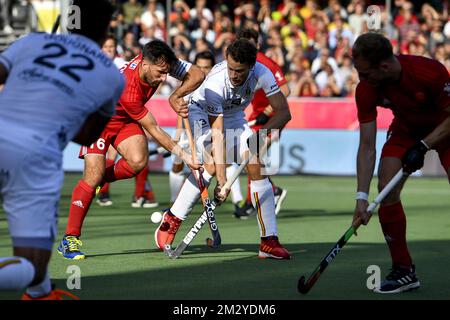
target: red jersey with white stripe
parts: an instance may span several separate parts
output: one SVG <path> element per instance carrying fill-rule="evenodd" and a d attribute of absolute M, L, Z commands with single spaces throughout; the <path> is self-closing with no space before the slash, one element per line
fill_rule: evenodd
<path fill-rule="evenodd" d="M 257 54 L 257 61 L 265 66 L 272 72 L 279 87 L 287 83 L 285 76 L 281 69 L 277 64 L 277 63 L 259 51 Z M 263 89 L 258 89 L 260 90 L 256 91 L 254 97 L 251 102 L 252 106 L 252 113 L 249 118 L 250 121 L 256 119 L 257 115 L 264 111 L 267 106 L 269 105 L 269 101 Z"/>
<path fill-rule="evenodd" d="M 124 74 L 126 81 L 126 86 L 116 107 L 116 113 L 111 120 L 118 120 L 124 122 L 138 121 L 148 114 L 148 110 L 145 106 L 146 102 L 153 96 L 158 87 L 153 87 L 142 80 L 139 76 L 139 67 L 143 59 L 142 54 L 140 54 L 123 67 L 120 71 Z M 179 80 L 183 80 L 189 69 L 191 64 L 183 60 L 179 60 L 170 70 L 169 74 Z"/>
<path fill-rule="evenodd" d="M 399 82 L 380 87 L 371 86 L 367 81 L 363 80 L 358 84 L 356 91 L 356 101 L 358 112 L 358 118 L 360 123 L 366 123 L 375 120 L 377 116 L 377 112 L 376 107 L 379 106 L 391 109 L 394 115 L 394 119 L 391 125 L 391 129 L 399 128 L 411 134 L 423 136 L 432 130 L 449 115 L 444 110 L 450 106 L 450 77 L 448 72 L 442 64 L 435 60 L 419 56 L 406 55 L 397 56 L 402 68 L 401 78 Z"/>

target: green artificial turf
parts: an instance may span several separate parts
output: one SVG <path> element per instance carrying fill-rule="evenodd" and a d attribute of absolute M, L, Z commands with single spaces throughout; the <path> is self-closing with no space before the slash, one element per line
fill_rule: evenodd
<path fill-rule="evenodd" d="M 410 178 L 403 193 L 403 203 L 408 219 L 408 232 L 409 248 L 414 259 L 422 286 L 419 290 L 398 295 L 378 295 L 369 291 L 366 286 L 368 265 L 379 265 L 383 276 L 389 272 L 390 259 L 376 215 L 367 226 L 360 229 L 358 237 L 353 237 L 328 268 L 308 295 L 299 295 L 296 288 L 298 276 L 311 273 L 350 224 L 354 206 L 355 178 L 345 177 L 275 177 L 273 181 L 289 191 L 278 221 L 279 239 L 292 254 L 293 260 L 287 261 L 261 260 L 257 258 L 259 235 L 256 219 L 238 220 L 232 217 L 232 204 L 228 202 L 216 210 L 223 245 L 217 249 L 206 248 L 205 238 L 210 235 L 207 225 L 179 260 L 171 260 L 155 248 L 153 236 L 156 225 L 150 222 L 151 209 L 133 209 L 130 205 L 134 184 L 133 179 L 112 183 L 111 190 L 114 203 L 112 207 L 100 207 L 94 202 L 84 224 L 82 239 L 87 259 L 83 261 L 64 260 L 55 250 L 50 265 L 51 276 L 58 287 L 66 290 L 67 268 L 73 264 L 81 268 L 81 290 L 71 291 L 83 299 L 287 299 L 450 299 L 450 276 L 446 269 L 450 263 L 450 208 L 449 184 L 446 179 Z M 58 242 L 64 233 L 72 189 L 81 174 L 67 174 L 61 198 Z M 169 205 L 168 175 L 152 175 L 151 180 L 161 210 Z M 0 256 L 12 255 L 5 214 L 0 212 Z M 196 206 L 192 215 L 183 224 L 175 240 L 177 244 L 201 212 L 201 206 Z M 0 299 L 17 299 L 20 295 L 15 293 L 0 293 Z M 375 178 L 372 187 L 371 200 L 375 197 Z M 246 178 L 242 177 L 241 182 L 245 192 Z"/>

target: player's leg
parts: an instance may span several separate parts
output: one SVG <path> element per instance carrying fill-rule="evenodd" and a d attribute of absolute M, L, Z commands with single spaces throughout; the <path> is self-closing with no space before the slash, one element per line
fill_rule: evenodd
<path fill-rule="evenodd" d="M 98 194 L 98 196 L 97 203 L 101 206 L 110 206 L 113 204 L 111 199 L 109 190 L 110 186 L 110 183 L 105 183 L 101 188 Z M 111 144 L 108 149 L 108 151 L 106 155 L 106 167 L 110 167 L 110 166 L 114 165 L 115 161 L 116 158 L 118 153 L 117 152 Z"/>
<path fill-rule="evenodd" d="M 156 246 L 161 249 L 167 244 L 171 244 L 175 237 L 176 233 L 182 222 L 192 210 L 194 206 L 198 201 L 200 197 L 200 191 L 197 182 L 192 172 L 185 181 L 176 199 L 170 209 L 164 213 L 160 226 L 155 231 L 155 238 Z M 195 137 L 197 153 L 197 158 L 204 163 L 204 172 L 202 174 L 206 189 L 215 174 L 215 167 L 209 155 L 210 137 L 210 129 L 208 117 L 201 110 L 190 110 L 189 119 L 191 123 L 191 128 L 196 128 L 195 124 L 200 122 L 204 124 L 201 128 L 202 131 Z"/>
<path fill-rule="evenodd" d="M 230 190 L 232 203 L 233 203 L 235 208 L 235 212 L 237 212 L 244 203 L 243 202 L 243 196 L 241 190 L 240 182 L 238 178 L 232 185 Z M 233 175 L 236 171 L 238 167 L 235 163 L 231 163 L 233 164 L 228 165 L 226 169 L 226 173 L 227 179 L 228 181 Z"/>
<path fill-rule="evenodd" d="M 72 196 L 71 201 L 67 226 L 66 227 L 65 234 L 58 247 L 58 251 L 65 258 L 78 260 L 86 258 L 80 250 L 82 243 L 79 239 L 83 223 L 92 202 L 95 196 L 96 188 L 101 185 L 103 185 L 103 181 L 105 169 L 105 157 L 112 140 L 120 129 L 121 124 L 110 121 L 107 126 L 103 131 L 99 139 L 89 147 L 83 146 L 80 151 L 79 157 L 83 159 L 85 165 L 82 179 L 78 181 L 72 192 Z"/>
<path fill-rule="evenodd" d="M 251 180 L 251 193 L 252 201 L 257 213 L 257 219 L 260 231 L 261 243 L 260 242 L 259 257 L 262 258 L 290 259 L 290 253 L 279 243 L 276 217 L 275 210 L 275 198 L 272 186 L 268 178 L 268 177 L 261 175 L 261 166 L 258 159 L 256 163 L 247 165 L 247 170 Z"/>
<path fill-rule="evenodd" d="M 173 164 L 171 170 L 169 173 L 169 181 L 171 196 L 170 202 L 173 204 L 175 201 L 181 189 L 186 177 L 183 171 L 184 169 L 184 162 L 178 157 L 172 154 L 172 158 Z M 181 117 L 177 117 L 177 126 L 176 130 L 175 139 L 179 144 L 183 142 L 188 140 L 187 136 L 183 128 L 183 122 Z M 185 146 L 182 146 L 183 149 Z"/>
<path fill-rule="evenodd" d="M 185 180 L 185 176 L 183 171 L 184 167 L 184 164 L 182 160 L 177 157 L 175 157 L 173 161 L 173 164 L 170 172 L 169 173 L 169 180 L 171 195 L 171 200 L 170 198 L 171 203 L 175 202 L 176 199 L 180 191 Z"/>
<path fill-rule="evenodd" d="M 24 299 L 35 298 L 58 299 L 58 292 L 52 292 L 50 279 L 47 268 L 57 229 L 58 204 L 63 178 L 60 160 L 40 154 L 34 154 L 14 159 L 13 150 L 4 154 L 2 148 L 2 158 L 0 162 L 0 167 L 3 171 L 5 162 L 9 162 L 6 179 L 0 182 L 0 192 L 3 198 L 3 206 L 7 216 L 9 229 L 12 240 L 14 257 L 0 257 L 0 290 L 27 290 Z M 32 158 L 32 162 L 27 161 Z"/>
<path fill-rule="evenodd" d="M 80 239 L 82 226 L 95 195 L 96 188 L 100 185 L 104 175 L 105 169 L 105 159 L 103 155 L 94 153 L 84 155 L 84 161 L 85 165 L 83 177 L 73 189 L 68 219 L 65 234 L 58 248 L 58 252 L 63 255 L 64 258 L 69 259 L 80 260 L 85 258 L 85 254 L 79 250 L 82 244 Z"/>
<path fill-rule="evenodd" d="M 137 175 L 148 163 L 148 150 L 147 139 L 140 125 L 136 123 L 131 123 L 126 125 L 121 129 L 114 142 L 114 146 L 122 158 L 113 165 L 106 168 L 103 182 L 112 182 L 118 180 L 131 178 Z"/>
<path fill-rule="evenodd" d="M 261 163 L 259 157 L 254 157 L 247 166 L 247 171 L 251 180 L 250 187 L 252 202 L 257 214 L 257 218 L 261 240 L 258 257 L 263 258 L 290 259 L 290 253 L 279 243 L 276 217 L 275 210 L 275 199 L 273 189 L 268 177 L 262 174 Z M 238 134 L 239 140 L 226 135 L 227 151 L 232 150 L 228 146 L 232 144 L 232 141 L 237 141 L 238 145 L 235 148 L 241 160 L 249 151 L 248 140 L 253 134 L 251 130 L 243 119 L 236 119 L 225 122 L 225 128 L 234 128 L 235 134 Z M 227 163 L 232 155 L 227 152 Z"/>
<path fill-rule="evenodd" d="M 420 284 L 415 273 L 415 268 L 407 246 L 406 236 L 407 222 L 405 214 L 400 197 L 401 191 L 405 181 L 401 181 L 383 201 L 380 205 L 378 215 L 382 230 L 391 254 L 392 264 L 392 270 L 381 284 L 375 291 L 379 293 L 396 293 L 420 287 Z M 394 132 L 390 136 L 383 148 L 380 162 L 378 170 L 378 190 L 381 191 L 398 171 L 401 169 L 402 165 L 401 159 L 408 148 L 414 144 L 415 140 L 411 138 L 403 132 Z"/>
<path fill-rule="evenodd" d="M 136 175 L 135 180 L 135 190 L 132 201 L 131 206 L 134 208 L 156 208 L 159 204 L 155 199 L 153 188 L 151 182 L 148 180 L 149 168 L 147 164 L 140 173 Z"/>

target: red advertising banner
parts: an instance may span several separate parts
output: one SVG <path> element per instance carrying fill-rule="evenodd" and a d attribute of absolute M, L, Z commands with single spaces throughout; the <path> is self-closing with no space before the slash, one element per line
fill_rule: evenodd
<path fill-rule="evenodd" d="M 327 129 L 356 130 L 359 126 L 355 101 L 351 98 L 336 98 L 332 99 L 324 98 L 289 98 L 288 100 L 292 116 L 292 120 L 287 125 L 286 129 Z M 147 103 L 147 107 L 155 117 L 160 126 L 172 127 L 176 126 L 176 115 L 169 104 L 167 98 L 153 98 Z M 378 113 L 377 124 L 379 129 L 388 129 L 393 117 L 390 110 L 383 108 L 378 108 Z M 251 105 L 246 110 L 247 115 L 250 113 Z"/>

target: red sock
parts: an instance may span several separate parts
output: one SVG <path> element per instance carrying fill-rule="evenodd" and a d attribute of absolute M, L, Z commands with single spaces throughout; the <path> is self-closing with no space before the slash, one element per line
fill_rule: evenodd
<path fill-rule="evenodd" d="M 249 175 L 248 177 L 247 192 L 246 203 L 250 203 L 252 202 L 251 197 L 251 190 L 250 186 L 251 180 Z"/>
<path fill-rule="evenodd" d="M 406 240 L 406 217 L 401 202 L 387 206 L 381 206 L 379 210 L 379 218 L 384 235 L 390 251 L 393 264 L 394 265 L 408 268 L 412 266 L 412 260 L 408 251 Z"/>
<path fill-rule="evenodd" d="M 144 197 L 146 192 L 146 188 L 147 178 L 149 170 L 148 165 L 144 167 L 144 168 L 140 173 L 135 176 L 135 197 L 137 198 Z"/>
<path fill-rule="evenodd" d="M 133 177 L 137 174 L 136 173 L 122 157 L 115 165 L 113 165 L 106 167 L 105 171 L 105 175 L 103 179 L 102 184 L 106 183 L 107 182 L 113 182 L 117 180 L 126 179 Z"/>
<path fill-rule="evenodd" d="M 88 211 L 92 201 L 95 195 L 95 189 L 87 184 L 81 179 L 77 184 L 73 190 L 70 209 L 66 231 L 66 235 L 70 235 L 79 237 L 81 234 L 81 230 L 84 219 Z"/>
<path fill-rule="evenodd" d="M 111 185 L 107 182 L 108 183 L 104 183 L 100 191 L 100 193 L 109 193 L 109 185 Z M 115 162 L 115 161 L 110 159 L 106 159 L 106 168 L 111 167 L 109 166 L 114 166 Z"/>

